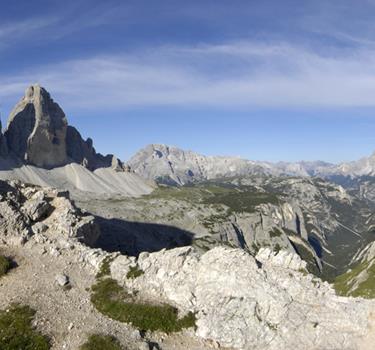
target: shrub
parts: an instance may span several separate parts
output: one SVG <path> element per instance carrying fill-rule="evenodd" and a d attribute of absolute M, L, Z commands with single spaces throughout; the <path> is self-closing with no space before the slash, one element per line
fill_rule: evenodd
<path fill-rule="evenodd" d="M 124 350 L 119 342 L 115 337 L 108 335 L 92 334 L 94 335 L 90 335 L 86 343 L 81 346 L 79 350 Z"/>
<path fill-rule="evenodd" d="M 123 288 L 119 286 L 115 280 L 108 278 L 98 281 L 92 288 L 93 292 L 91 300 L 98 311 L 111 318 L 121 322 L 130 323 L 135 327 L 141 330 L 145 331 L 149 330 L 154 331 L 160 330 L 169 333 L 181 331 L 183 328 L 187 328 L 195 326 L 195 316 L 192 312 L 180 319 L 178 317 L 178 309 L 166 304 L 160 305 L 156 305 L 148 303 L 135 301 L 132 296 L 128 295 Z"/>
<path fill-rule="evenodd" d="M 110 267 L 112 260 L 113 262 L 113 257 L 106 257 L 103 261 L 101 265 L 100 269 L 97 274 L 96 277 L 97 279 L 110 275 Z"/>
<path fill-rule="evenodd" d="M 7 258 L 3 256 L 0 256 L 0 277 L 4 275 L 10 270 L 11 266 L 11 261 Z"/>
<path fill-rule="evenodd" d="M 130 267 L 130 268 L 126 276 L 129 279 L 134 279 L 144 274 L 144 271 L 138 267 L 138 265 Z"/>
<path fill-rule="evenodd" d="M 269 232 L 271 238 L 281 237 L 283 234 L 283 232 L 279 229 L 275 227 Z"/>
<path fill-rule="evenodd" d="M 32 327 L 32 320 L 36 312 L 28 306 L 12 305 L 11 308 L 5 311 L 0 311 L 0 350 L 28 350 L 26 349 L 34 350 L 45 350 L 50 349 L 50 347 L 48 339 L 37 331 Z"/>

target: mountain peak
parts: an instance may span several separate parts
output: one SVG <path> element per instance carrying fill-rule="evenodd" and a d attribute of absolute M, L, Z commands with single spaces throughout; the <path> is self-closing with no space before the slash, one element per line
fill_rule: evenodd
<path fill-rule="evenodd" d="M 51 97 L 48 91 L 38 83 L 31 85 L 25 90 L 24 100 L 31 101 L 35 99 L 47 99 L 47 100 L 51 99 Z"/>
<path fill-rule="evenodd" d="M 51 167 L 63 165 L 67 161 L 65 140 L 67 127 L 67 121 L 64 113 L 60 106 L 52 100 L 49 93 L 38 84 L 34 84 L 26 89 L 25 95 L 17 104 L 9 116 L 7 128 L 5 134 L 8 144 L 9 149 L 19 158 L 37 166 L 44 167 Z"/>
<path fill-rule="evenodd" d="M 61 107 L 53 100 L 50 94 L 45 88 L 38 84 L 33 84 L 26 89 L 24 97 L 16 104 L 9 117 L 5 134 L 6 143 L 11 156 L 29 164 L 44 168 L 52 168 L 65 165 L 72 162 L 81 164 L 91 170 L 101 167 L 110 167 L 116 163 L 116 170 L 123 166 L 122 162 L 114 159 L 112 155 L 103 156 L 97 153 L 93 147 L 91 139 L 84 141 L 78 131 L 73 127 L 69 125 L 65 114 Z"/>

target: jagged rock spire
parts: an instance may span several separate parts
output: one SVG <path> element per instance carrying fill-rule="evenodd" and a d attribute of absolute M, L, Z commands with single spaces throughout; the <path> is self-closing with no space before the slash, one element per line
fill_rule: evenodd
<path fill-rule="evenodd" d="M 50 168 L 68 163 L 66 148 L 66 142 L 67 120 L 65 114 L 58 104 L 54 102 L 49 93 L 39 85 L 36 84 L 31 86 L 26 90 L 25 95 L 18 103 L 10 114 L 5 134 L 8 146 L 12 153 L 31 164 L 42 167 Z"/>
<path fill-rule="evenodd" d="M 48 92 L 38 84 L 35 84 L 26 89 L 25 95 L 18 103 L 10 114 L 5 134 L 6 144 L 11 156 L 18 158 L 24 162 L 45 168 L 52 168 L 64 165 L 73 162 L 81 164 L 91 170 L 102 167 L 112 167 L 117 171 L 126 171 L 121 161 L 117 160 L 113 155 L 104 156 L 96 152 L 91 139 L 83 140 L 79 132 L 73 127 L 69 126 L 65 114 L 58 104 L 53 100 Z M 0 155 L 3 153 L 0 139 Z"/>

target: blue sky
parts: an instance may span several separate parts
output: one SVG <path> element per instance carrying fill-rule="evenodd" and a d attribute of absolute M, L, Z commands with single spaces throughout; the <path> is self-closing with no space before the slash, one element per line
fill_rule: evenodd
<path fill-rule="evenodd" d="M 0 17 L 0 99 L 3 124 L 12 107 L 31 83 L 38 82 L 47 88 L 64 109 L 71 124 L 76 126 L 84 136 L 93 138 L 97 150 L 127 159 L 138 149 L 150 143 L 166 143 L 208 154 L 223 154 L 263 160 L 323 160 L 337 162 L 355 159 L 375 151 L 375 37 L 375 0 L 268 0 L 256 1 L 192 0 L 188 1 L 170 0 L 103 1 L 91 0 L 38 0 L 2 1 Z"/>

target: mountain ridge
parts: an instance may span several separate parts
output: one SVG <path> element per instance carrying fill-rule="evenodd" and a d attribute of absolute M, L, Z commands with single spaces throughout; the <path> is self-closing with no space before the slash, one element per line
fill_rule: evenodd
<path fill-rule="evenodd" d="M 375 176 L 375 152 L 368 157 L 364 157 L 356 161 L 334 164 L 319 160 L 315 161 L 309 161 L 287 162 L 281 161 L 273 163 L 266 161 L 255 161 L 233 156 L 208 156 L 192 151 L 164 144 L 149 144 L 135 153 L 127 163 L 135 172 L 149 179 L 157 180 L 159 182 L 174 183 L 178 185 L 182 185 L 193 181 L 208 180 L 221 177 L 241 176 L 259 173 L 278 176 L 282 175 L 297 176 L 319 176 L 324 178 L 331 179 L 336 176 L 350 177 L 369 176 Z"/>

